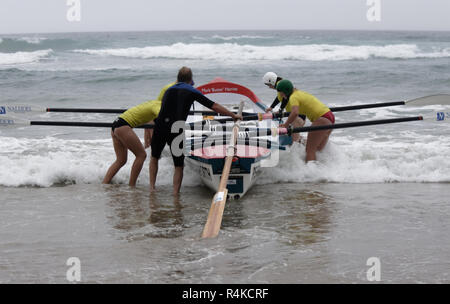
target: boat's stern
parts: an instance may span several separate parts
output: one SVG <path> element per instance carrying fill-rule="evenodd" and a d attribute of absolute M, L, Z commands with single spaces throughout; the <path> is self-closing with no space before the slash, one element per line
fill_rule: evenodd
<path fill-rule="evenodd" d="M 255 182 L 262 160 L 270 156 L 271 150 L 268 148 L 243 145 L 237 145 L 236 154 L 233 159 L 228 179 L 227 186 L 229 197 L 237 199 L 245 194 Z M 187 163 L 191 165 L 194 169 L 199 171 L 199 174 L 204 184 L 215 191 L 218 190 L 226 155 L 226 145 L 219 145 L 210 147 L 200 148 L 192 150 L 187 158 Z"/>

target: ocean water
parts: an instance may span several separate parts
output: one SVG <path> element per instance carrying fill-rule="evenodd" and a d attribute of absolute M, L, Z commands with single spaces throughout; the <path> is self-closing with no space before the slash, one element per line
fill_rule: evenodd
<path fill-rule="evenodd" d="M 318 164 L 304 164 L 304 146 L 294 145 L 291 153 L 282 153 L 277 167 L 264 169 L 256 185 L 243 199 L 226 203 L 222 233 L 216 240 L 201 240 L 200 235 L 206 219 L 213 193 L 203 186 L 191 168 L 186 168 L 181 197 L 170 196 L 172 177 L 172 159 L 166 155 L 161 159 L 157 194 L 148 193 L 148 160 L 134 190 L 127 186 L 132 158 L 116 177 L 113 185 L 101 185 L 102 178 L 114 158 L 109 130 L 100 128 L 48 127 L 41 126 L 0 128 L 0 282 L 38 282 L 65 283 L 68 257 L 79 257 L 82 264 L 82 282 L 213 283 L 332 283 L 366 283 L 367 259 L 377 256 L 381 262 L 381 281 L 389 283 L 450 283 L 449 195 L 450 191 L 450 125 L 426 120 L 396 124 L 335 130 L 326 149 L 318 155 Z M 0 35 L 0 104 L 27 104 L 44 107 L 126 108 L 157 97 L 162 86 L 175 80 L 178 69 L 185 65 L 193 69 L 196 86 L 218 77 L 247 86 L 269 106 L 276 94 L 261 83 L 262 75 L 272 70 L 332 106 L 403 100 L 441 93 L 450 93 L 450 32 L 284 31 L 200 32 L 145 32 Z M 380 108 L 336 113 L 336 123 L 424 115 L 434 110 L 450 111 L 449 107 L 438 106 Z M 113 122 L 115 114 L 34 113 L 22 117 L 31 120 L 49 120 Z"/>

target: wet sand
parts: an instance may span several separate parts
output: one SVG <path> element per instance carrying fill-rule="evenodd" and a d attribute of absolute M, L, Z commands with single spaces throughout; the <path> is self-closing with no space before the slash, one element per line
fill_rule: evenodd
<path fill-rule="evenodd" d="M 0 187 L 0 283 L 66 283 L 67 261 L 70 257 L 79 257 L 81 264 L 81 283 L 367 283 L 367 259 L 377 257 L 381 264 L 381 283 L 450 283 L 450 277 L 450 209 L 448 197 L 450 183 L 338 184 L 283 184 L 255 186 L 241 201 L 227 201 L 221 232 L 217 239 L 201 240 L 200 235 L 205 222 L 213 193 L 203 187 L 184 187 L 180 198 L 174 200 L 169 187 L 161 187 L 156 194 L 149 194 L 146 187 L 131 189 L 124 185 L 74 185 L 45 188 L 24 187 L 16 188 Z"/>

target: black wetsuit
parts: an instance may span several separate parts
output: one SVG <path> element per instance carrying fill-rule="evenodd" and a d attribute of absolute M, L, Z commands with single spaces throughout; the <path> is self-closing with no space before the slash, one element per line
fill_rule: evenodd
<path fill-rule="evenodd" d="M 172 126 L 175 122 L 180 121 L 182 122 L 181 126 L 183 126 L 188 116 L 191 106 L 195 100 L 204 106 L 209 108 L 213 108 L 214 102 L 209 99 L 198 90 L 186 83 L 178 83 L 169 88 L 163 96 L 161 108 L 158 116 L 155 120 L 155 125 L 151 145 L 151 149 L 152 157 L 159 158 L 166 144 L 169 144 L 175 167 L 182 167 L 184 164 L 184 153 L 175 153 L 172 149 L 172 141 L 177 137 L 183 134 L 183 130 L 175 130 L 174 133 L 171 132 Z M 183 151 L 182 140 L 180 145 L 174 148 L 179 148 Z"/>
<path fill-rule="evenodd" d="M 288 99 L 284 98 L 283 99 L 280 106 L 280 111 L 284 110 L 284 109 L 286 106 L 288 102 Z M 277 96 L 270 107 L 270 108 L 274 109 L 273 108 L 277 106 L 279 102 L 278 96 Z"/>

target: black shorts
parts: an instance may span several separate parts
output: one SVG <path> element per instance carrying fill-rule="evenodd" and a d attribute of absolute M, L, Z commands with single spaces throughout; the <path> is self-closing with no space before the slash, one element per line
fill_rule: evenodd
<path fill-rule="evenodd" d="M 175 167 L 183 167 L 184 165 L 183 140 L 179 143 L 178 147 L 172 147 L 173 140 L 179 136 L 183 136 L 183 133 L 170 133 L 170 127 L 163 125 L 155 125 L 155 126 L 152 138 L 151 147 L 151 153 L 152 157 L 159 159 L 164 148 L 167 143 L 169 146 L 173 161 Z M 173 152 L 172 148 L 176 149 Z"/>
<path fill-rule="evenodd" d="M 119 117 L 113 122 L 111 129 L 113 133 L 115 129 L 123 126 L 129 126 L 131 127 L 125 120 Z"/>

